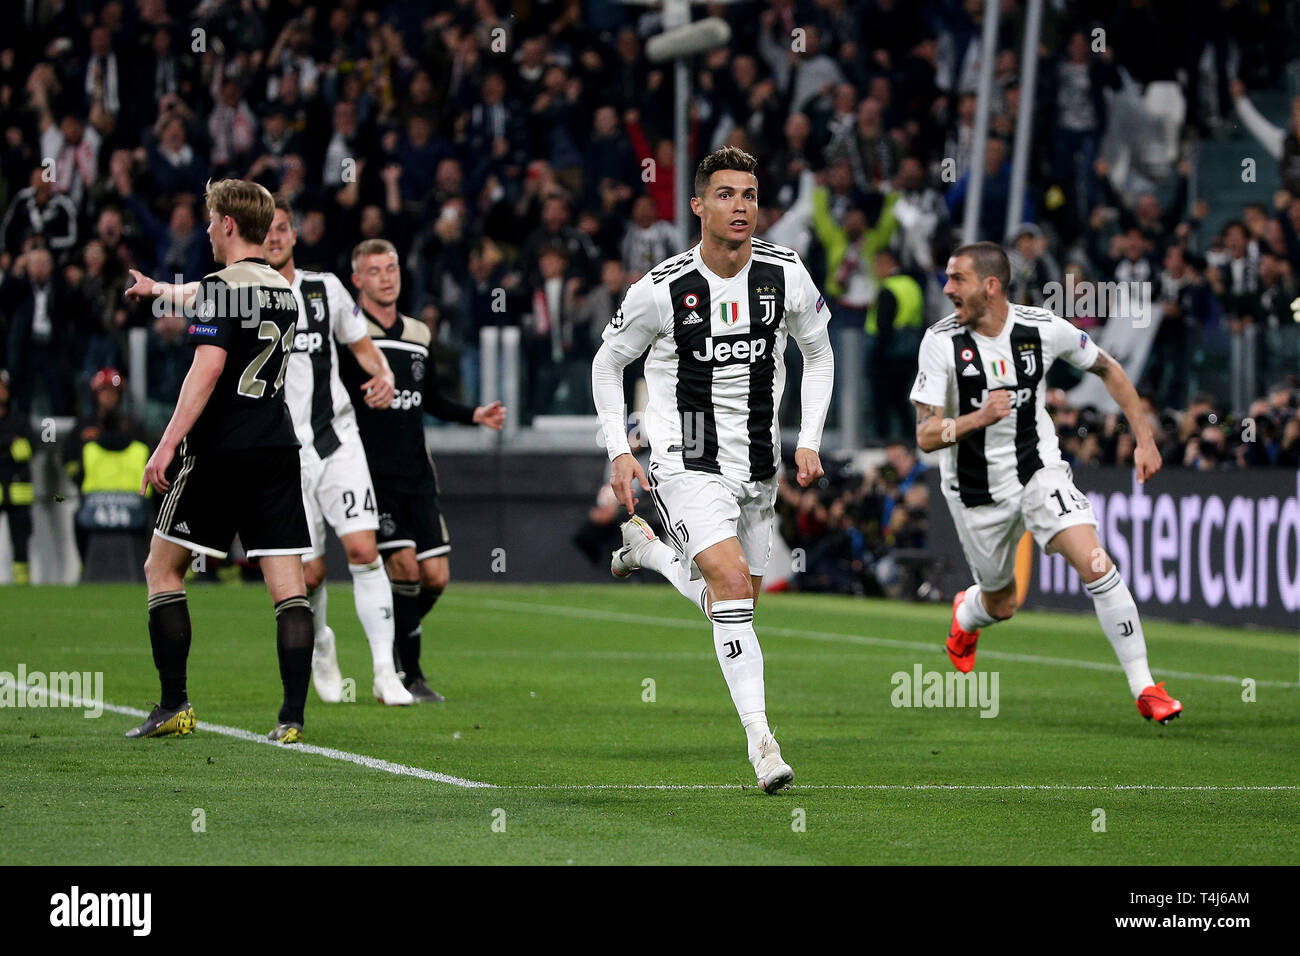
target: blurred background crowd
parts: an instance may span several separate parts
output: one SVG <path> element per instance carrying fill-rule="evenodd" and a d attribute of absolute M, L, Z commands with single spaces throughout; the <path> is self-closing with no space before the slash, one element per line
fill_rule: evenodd
<path fill-rule="evenodd" d="M 349 275 L 348 252 L 359 239 L 383 236 L 398 246 L 404 273 L 402 309 L 431 325 L 446 391 L 478 399 L 483 328 L 517 326 L 526 372 L 519 415 L 590 414 L 589 358 L 628 285 L 679 247 L 673 219 L 672 69 L 646 59 L 646 39 L 664 28 L 658 5 L 595 0 L 412 0 L 405 2 L 274 0 L 28 0 L 14 5 L 0 48 L 0 365 L 0 417 L 74 416 L 97 428 L 108 405 L 135 435 L 164 425 L 190 360 L 181 319 L 125 305 L 129 267 L 158 278 L 194 280 L 213 269 L 201 196 L 208 177 L 245 176 L 291 198 L 297 212 L 297 266 Z M 1172 468 L 1218 469 L 1300 465 L 1300 97 L 1297 5 L 1256 0 L 1048 0 L 1038 56 L 1027 196 L 1007 236 L 1012 136 L 1021 106 L 1023 3 L 1003 0 L 997 49 L 981 50 L 982 0 L 760 0 L 695 7 L 729 22 L 731 42 L 695 61 L 689 126 L 693 158 L 727 142 L 760 159 L 761 235 L 798 249 L 831 304 L 836 328 L 863 333 L 863 416 L 868 443 L 886 449 L 883 465 L 833 476 L 822 491 L 783 494 L 787 539 L 856 559 L 922 544 L 925 508 L 907 400 L 921 331 L 946 313 L 941 271 L 958 238 L 971 171 L 979 63 L 992 56 L 994 82 L 977 237 L 1005 242 L 1013 261 L 1012 300 L 1043 305 L 1053 283 L 1147 283 L 1158 324 L 1136 378 Z M 1075 379 L 1058 369 L 1049 401 L 1069 461 L 1126 465 L 1133 446 L 1123 422 L 1070 398 Z M 146 378 L 145 403 L 120 410 L 127 367 Z M 127 337 L 137 327 L 148 332 L 144 361 L 131 363 Z M 1084 310 L 1071 318 L 1101 338 L 1109 317 Z"/>

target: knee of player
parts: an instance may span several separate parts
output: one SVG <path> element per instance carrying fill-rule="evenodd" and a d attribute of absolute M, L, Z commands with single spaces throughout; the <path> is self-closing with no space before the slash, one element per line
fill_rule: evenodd
<path fill-rule="evenodd" d="M 448 586 L 450 578 L 449 568 L 436 566 L 430 567 L 422 565 L 420 571 L 421 588 L 441 593 Z"/>
<path fill-rule="evenodd" d="M 1003 597 L 994 597 L 987 594 L 983 596 L 985 607 L 991 617 L 1002 622 L 1013 617 L 1017 609 L 1017 603 L 1014 595 Z"/>
<path fill-rule="evenodd" d="M 305 587 L 308 591 L 312 591 L 321 586 L 325 579 L 325 567 L 323 561 L 313 561 L 304 564 L 303 570 Z"/>
<path fill-rule="evenodd" d="M 376 545 L 351 545 L 344 548 L 349 565 L 364 566 L 373 564 L 380 557 Z"/>
<path fill-rule="evenodd" d="M 754 595 L 751 576 L 743 569 L 734 569 L 722 573 L 717 580 L 710 582 L 715 600 L 737 600 L 752 599 Z"/>
<path fill-rule="evenodd" d="M 413 553 L 405 550 L 390 556 L 387 561 L 387 569 L 391 579 L 408 581 L 415 580 L 419 574 L 418 568 Z"/>

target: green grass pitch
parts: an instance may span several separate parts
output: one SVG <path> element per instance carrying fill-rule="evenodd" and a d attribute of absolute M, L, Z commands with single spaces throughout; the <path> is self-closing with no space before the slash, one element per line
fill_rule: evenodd
<path fill-rule="evenodd" d="M 344 674 L 357 680 L 357 702 L 326 706 L 310 693 L 306 729 L 309 744 L 494 786 L 471 788 L 205 731 L 204 721 L 263 734 L 273 725 L 280 694 L 269 598 L 252 585 L 190 588 L 194 640 L 188 681 L 200 728 L 191 738 L 129 743 L 121 734 L 138 719 L 109 711 L 93 720 L 69 708 L 0 708 L 0 864 L 871 863 L 910 864 L 1300 864 L 1300 765 L 1294 758 L 1299 711 L 1296 634 L 1146 622 L 1153 670 L 1185 704 L 1185 716 L 1165 728 L 1140 719 L 1094 617 L 1028 611 L 983 635 L 978 668 L 999 674 L 999 713 L 987 720 L 975 709 L 895 708 L 891 675 L 915 667 L 944 672 L 948 608 L 803 595 L 763 595 L 755 618 L 767 665 L 768 711 L 797 780 L 789 791 L 769 798 L 755 788 L 740 729 L 702 617 L 666 586 L 454 585 L 425 623 L 425 665 L 448 704 L 401 710 L 381 708 L 370 696 L 368 653 L 345 585 L 331 585 L 330 612 Z M 0 671 L 102 671 L 107 703 L 142 708 L 157 697 L 141 587 L 87 586 L 74 589 L 0 589 Z M 1242 677 L 1256 680 L 1255 701 L 1243 701 Z"/>

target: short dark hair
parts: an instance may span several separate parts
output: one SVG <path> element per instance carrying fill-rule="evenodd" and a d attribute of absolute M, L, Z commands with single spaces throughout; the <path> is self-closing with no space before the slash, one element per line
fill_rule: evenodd
<path fill-rule="evenodd" d="M 1010 284 L 1010 264 L 1007 254 L 998 244 L 986 240 L 960 246 L 954 250 L 951 257 L 969 256 L 977 276 L 981 281 L 990 276 L 998 279 L 1004 295 Z"/>
<path fill-rule="evenodd" d="M 724 170 L 734 170 L 751 174 L 755 174 L 757 166 L 756 158 L 744 150 L 731 146 L 722 146 L 707 154 L 697 168 L 694 184 L 695 195 L 702 198 L 708 187 L 712 175 L 716 172 Z"/>

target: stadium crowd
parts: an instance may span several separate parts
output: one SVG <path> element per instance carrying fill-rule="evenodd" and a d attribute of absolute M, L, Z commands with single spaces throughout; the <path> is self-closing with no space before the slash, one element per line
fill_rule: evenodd
<path fill-rule="evenodd" d="M 201 199 L 208 177 L 246 176 L 291 199 L 298 212 L 297 266 L 348 275 L 347 252 L 357 240 L 382 236 L 396 243 L 404 270 L 402 309 L 431 325 L 449 393 L 477 398 L 482 328 L 518 325 L 527 372 L 522 415 L 590 412 L 589 364 L 603 328 L 629 284 L 675 250 L 671 70 L 646 59 L 646 39 L 663 28 L 659 9 L 604 0 L 343 2 L 240 0 L 67 2 L 21 4 L 8 40 L 0 40 L 0 367 L 9 369 L 8 414 L 96 415 L 91 385 L 101 369 L 126 369 L 128 330 L 147 329 L 147 407 L 131 411 L 153 429 L 166 420 L 189 362 L 182 319 L 125 304 L 128 269 L 190 281 L 213 269 Z M 1166 465 L 1196 468 L 1295 466 L 1300 459 L 1300 326 L 1294 306 L 1300 274 L 1300 98 L 1286 130 L 1273 127 L 1252 107 L 1249 89 L 1277 88 L 1291 58 L 1288 5 L 1182 0 L 1047 3 L 1022 227 L 1005 237 L 1013 133 L 1020 102 L 1022 4 L 1004 0 L 979 218 L 980 237 L 1006 241 L 1013 263 L 1012 300 L 1040 304 L 1053 281 L 1150 283 L 1161 319 L 1141 386 L 1163 437 Z M 913 415 L 906 399 L 922 328 L 948 311 L 940 290 L 970 182 L 983 3 L 978 0 L 769 0 L 704 6 L 731 24 L 732 40 L 696 61 L 689 127 L 694 155 L 728 142 L 759 157 L 763 236 L 798 248 L 831 303 L 836 326 L 865 330 L 868 417 L 875 443 L 910 439 Z M 924 520 L 908 447 L 889 445 L 889 469 L 783 498 L 790 534 L 864 552 L 912 540 Z M 1234 134 L 1236 120 L 1276 158 L 1283 188 L 1210 233 L 1206 199 L 1192 197 L 1191 141 Z M 1177 88 L 1186 122 L 1139 132 L 1169 143 L 1166 155 L 1118 163 L 1105 147 L 1122 105 L 1160 84 Z M 1133 446 L 1122 424 L 1053 390 L 1051 404 L 1070 461 L 1126 464 Z M 1270 389 L 1247 408 L 1225 408 L 1228 340 L 1249 325 L 1260 331 L 1248 360 Z M 1073 321 L 1095 331 L 1105 319 L 1084 314 Z"/>

